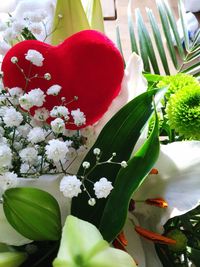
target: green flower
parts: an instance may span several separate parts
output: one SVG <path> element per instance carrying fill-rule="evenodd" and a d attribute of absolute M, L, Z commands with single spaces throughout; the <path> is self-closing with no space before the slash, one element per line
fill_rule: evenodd
<path fill-rule="evenodd" d="M 166 76 L 158 83 L 157 87 L 160 88 L 164 87 L 169 86 L 169 88 L 165 94 L 166 100 L 169 100 L 170 96 L 175 93 L 179 90 L 187 86 L 194 86 L 199 84 L 196 78 L 193 77 L 193 76 L 181 73 L 179 73 L 179 74 L 171 76 Z"/>
<path fill-rule="evenodd" d="M 168 102 L 166 110 L 169 125 L 173 129 L 178 133 L 186 138 L 191 139 L 199 140 L 200 138 L 200 86 L 198 85 L 191 85 L 181 89 L 171 96 Z"/>

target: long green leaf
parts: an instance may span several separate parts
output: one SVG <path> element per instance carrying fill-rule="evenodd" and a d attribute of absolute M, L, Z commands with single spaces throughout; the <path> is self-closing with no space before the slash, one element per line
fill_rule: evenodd
<path fill-rule="evenodd" d="M 129 203 L 131 198 L 133 194 L 139 187 L 142 183 L 149 172 L 155 163 L 158 157 L 159 153 L 159 134 L 158 119 L 156 115 L 156 117 L 154 128 L 150 136 L 140 149 L 136 152 L 133 158 L 128 161 L 128 167 L 121 169 L 116 179 L 113 190 L 105 208 L 102 218 L 100 226 L 100 230 L 104 238 L 105 239 L 110 242 L 117 236 L 122 229 L 125 223 L 128 210 Z"/>
<path fill-rule="evenodd" d="M 200 72 L 200 62 L 196 62 L 198 63 L 192 64 L 193 65 L 189 67 L 184 69 L 182 72 L 185 73 L 189 74 L 198 72 L 199 70 Z"/>
<path fill-rule="evenodd" d="M 144 70 L 147 72 L 151 72 L 149 61 L 147 48 L 145 42 L 146 42 L 142 31 L 141 30 L 139 26 L 139 24 L 138 20 L 136 20 L 138 33 L 139 41 L 140 54 L 142 58 L 144 65 Z"/>
<path fill-rule="evenodd" d="M 170 31 L 170 26 L 168 22 L 167 16 L 163 5 L 161 0 L 158 0 L 156 1 L 160 16 L 163 29 L 164 33 L 166 38 L 167 44 L 172 61 L 176 69 L 178 69 L 178 64 L 175 49 L 173 44 L 172 37 Z"/>
<path fill-rule="evenodd" d="M 200 51 L 198 48 L 198 50 L 192 53 L 187 57 L 186 62 L 188 63 L 194 60 L 199 58 L 200 56 Z"/>
<path fill-rule="evenodd" d="M 128 6 L 127 12 L 128 16 L 128 22 L 129 32 L 131 44 L 131 48 L 132 52 L 134 52 L 138 54 L 138 49 L 136 40 L 134 30 L 132 15 L 131 8 L 132 4 L 132 0 L 130 0 Z"/>
<path fill-rule="evenodd" d="M 120 162 L 124 160 L 127 161 L 130 157 L 133 149 L 141 133 L 141 131 L 147 121 L 153 112 L 152 101 L 153 96 L 161 90 L 151 90 L 138 96 L 121 109 L 105 126 L 94 145 L 88 153 L 84 160 L 89 161 L 92 167 L 96 161 L 93 152 L 93 148 L 100 148 L 102 152 L 101 162 L 107 160 L 111 156 L 113 152 L 116 152 L 116 156 L 115 161 Z M 86 192 L 83 192 L 78 198 L 74 198 L 72 202 L 72 214 L 79 217 L 79 218 L 87 220 L 98 226 L 105 206 L 108 199 L 101 199 L 97 201 L 96 205 L 92 207 L 88 205 L 88 196 Z M 102 177 L 105 177 L 113 183 L 115 180 L 120 168 L 119 165 L 108 164 L 106 165 L 100 165 L 95 168 L 88 177 L 91 181 L 96 182 Z M 91 183 L 87 183 L 86 186 L 90 193 L 93 194 L 93 187 Z M 83 174 L 83 168 L 81 167 L 78 172 L 79 176 Z"/>
<path fill-rule="evenodd" d="M 116 40 L 117 46 L 122 56 L 124 63 L 124 67 L 126 65 L 123 53 L 122 45 L 121 40 L 119 26 L 117 26 L 116 29 Z"/>
<path fill-rule="evenodd" d="M 154 50 L 149 33 L 148 32 L 144 23 L 141 13 L 139 9 L 136 9 L 136 17 L 138 24 L 138 29 L 144 37 L 144 44 L 148 53 L 149 58 L 154 71 L 154 73 L 159 74 L 161 74 L 160 73 L 156 57 Z"/>
<path fill-rule="evenodd" d="M 200 260 L 200 250 L 195 248 L 190 247 L 189 249 L 188 247 L 188 249 L 190 253 L 189 257 L 193 262 L 196 266 L 199 266 Z"/>
<path fill-rule="evenodd" d="M 162 63 L 164 69 L 166 74 L 169 75 L 170 75 L 170 72 L 165 51 L 163 44 L 163 43 L 159 28 L 158 29 L 158 24 L 156 20 L 154 15 L 153 14 L 152 10 L 151 10 L 147 8 L 146 9 L 149 19 L 152 29 L 154 37 L 159 53 Z"/>
<path fill-rule="evenodd" d="M 175 38 L 177 46 L 177 48 L 182 59 L 186 58 L 185 57 L 185 55 L 181 40 L 178 32 L 176 23 L 174 14 L 172 12 L 171 8 L 170 8 L 168 3 L 166 0 L 164 1 L 163 2 L 165 8 L 165 12 L 166 11 L 169 22 Z"/>
<path fill-rule="evenodd" d="M 198 29 L 197 33 L 196 31 L 195 37 L 192 44 L 192 48 L 196 48 L 195 47 L 197 43 L 200 39 L 200 29 Z"/>
<path fill-rule="evenodd" d="M 184 35 L 184 40 L 186 49 L 189 53 L 190 48 L 189 41 L 189 36 L 188 31 L 187 22 L 185 18 L 186 17 L 186 13 L 184 5 L 182 1 L 183 0 L 179 0 L 178 4 L 179 14 L 181 21 L 182 26 Z"/>

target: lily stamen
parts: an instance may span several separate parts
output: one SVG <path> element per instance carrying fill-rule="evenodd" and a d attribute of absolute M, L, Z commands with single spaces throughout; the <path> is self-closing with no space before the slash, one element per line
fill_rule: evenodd
<path fill-rule="evenodd" d="M 166 208 L 168 207 L 168 203 L 162 198 L 155 198 L 151 199 L 146 199 L 145 202 L 146 204 L 151 205 L 162 208 Z"/>

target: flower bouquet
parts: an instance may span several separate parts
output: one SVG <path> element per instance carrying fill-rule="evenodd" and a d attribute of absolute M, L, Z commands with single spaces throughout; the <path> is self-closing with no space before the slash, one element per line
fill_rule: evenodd
<path fill-rule="evenodd" d="M 198 79 L 186 73 L 192 70 L 198 76 L 199 63 L 195 63 L 188 67 L 183 64 L 176 75 L 161 76 L 151 61 L 153 49 L 146 47 L 148 36 L 139 14 L 140 46 L 145 39 L 146 54 L 142 53 L 142 59 L 134 51 L 124 69 L 124 59 L 114 43 L 104 34 L 103 18 L 100 2 L 71 0 L 41 1 L 21 1 L 8 1 L 1 6 L 0 43 L 0 51 L 2 56 L 0 94 L 0 191 L 1 195 L 0 212 L 0 266 L 13 267 L 50 267 L 107 267 L 198 266 L 198 260 L 200 256 L 199 237 L 200 212 L 198 204 L 200 197 L 199 177 L 200 143 L 200 88 Z M 193 60 L 199 54 L 198 31 L 193 41 L 188 39 L 185 31 L 185 46 Z M 169 7 L 163 2 L 159 1 L 160 12 L 174 25 L 173 17 Z M 176 31 L 172 31 L 178 43 L 179 51 L 185 53 Z M 134 33 L 131 29 L 132 47 L 137 50 Z M 147 66 L 149 56 L 155 75 Z M 162 48 L 162 65 L 167 69 Z M 182 2 L 180 2 L 183 25 L 184 21 Z M 119 44 L 121 38 L 117 30 Z M 156 31 L 157 39 L 160 32 Z"/>

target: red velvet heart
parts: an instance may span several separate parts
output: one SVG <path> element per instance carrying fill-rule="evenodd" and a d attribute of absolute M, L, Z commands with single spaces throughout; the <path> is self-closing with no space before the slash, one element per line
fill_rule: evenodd
<path fill-rule="evenodd" d="M 61 93 L 57 96 L 47 96 L 44 105 L 49 111 L 56 105 L 61 105 L 61 97 L 65 97 L 68 101 L 72 100 L 74 96 L 78 96 L 78 100 L 71 103 L 67 106 L 71 111 L 78 108 L 86 114 L 86 125 L 91 125 L 100 119 L 107 110 L 112 101 L 119 93 L 124 72 L 122 57 L 113 43 L 104 35 L 96 31 L 91 30 L 87 30 L 75 34 L 66 40 L 61 44 L 55 47 L 48 44 L 33 40 L 24 41 L 11 48 L 4 58 L 2 65 L 2 70 L 4 74 L 3 82 L 6 87 L 10 88 L 18 86 L 25 89 L 25 80 L 23 75 L 16 65 L 11 62 L 11 58 L 15 55 L 18 59 L 18 65 L 23 69 L 25 74 L 28 75 L 30 66 L 30 62 L 25 59 L 25 55 L 30 48 L 38 51 L 44 56 L 43 66 L 39 67 L 32 65 L 30 77 L 35 75 L 44 76 L 45 73 L 51 73 L 51 80 L 48 81 L 40 78 L 34 78 L 29 83 L 26 92 L 36 88 L 40 88 L 45 92 L 52 85 L 57 84 L 62 86 Z M 66 128 L 75 128 L 70 126 Z"/>

